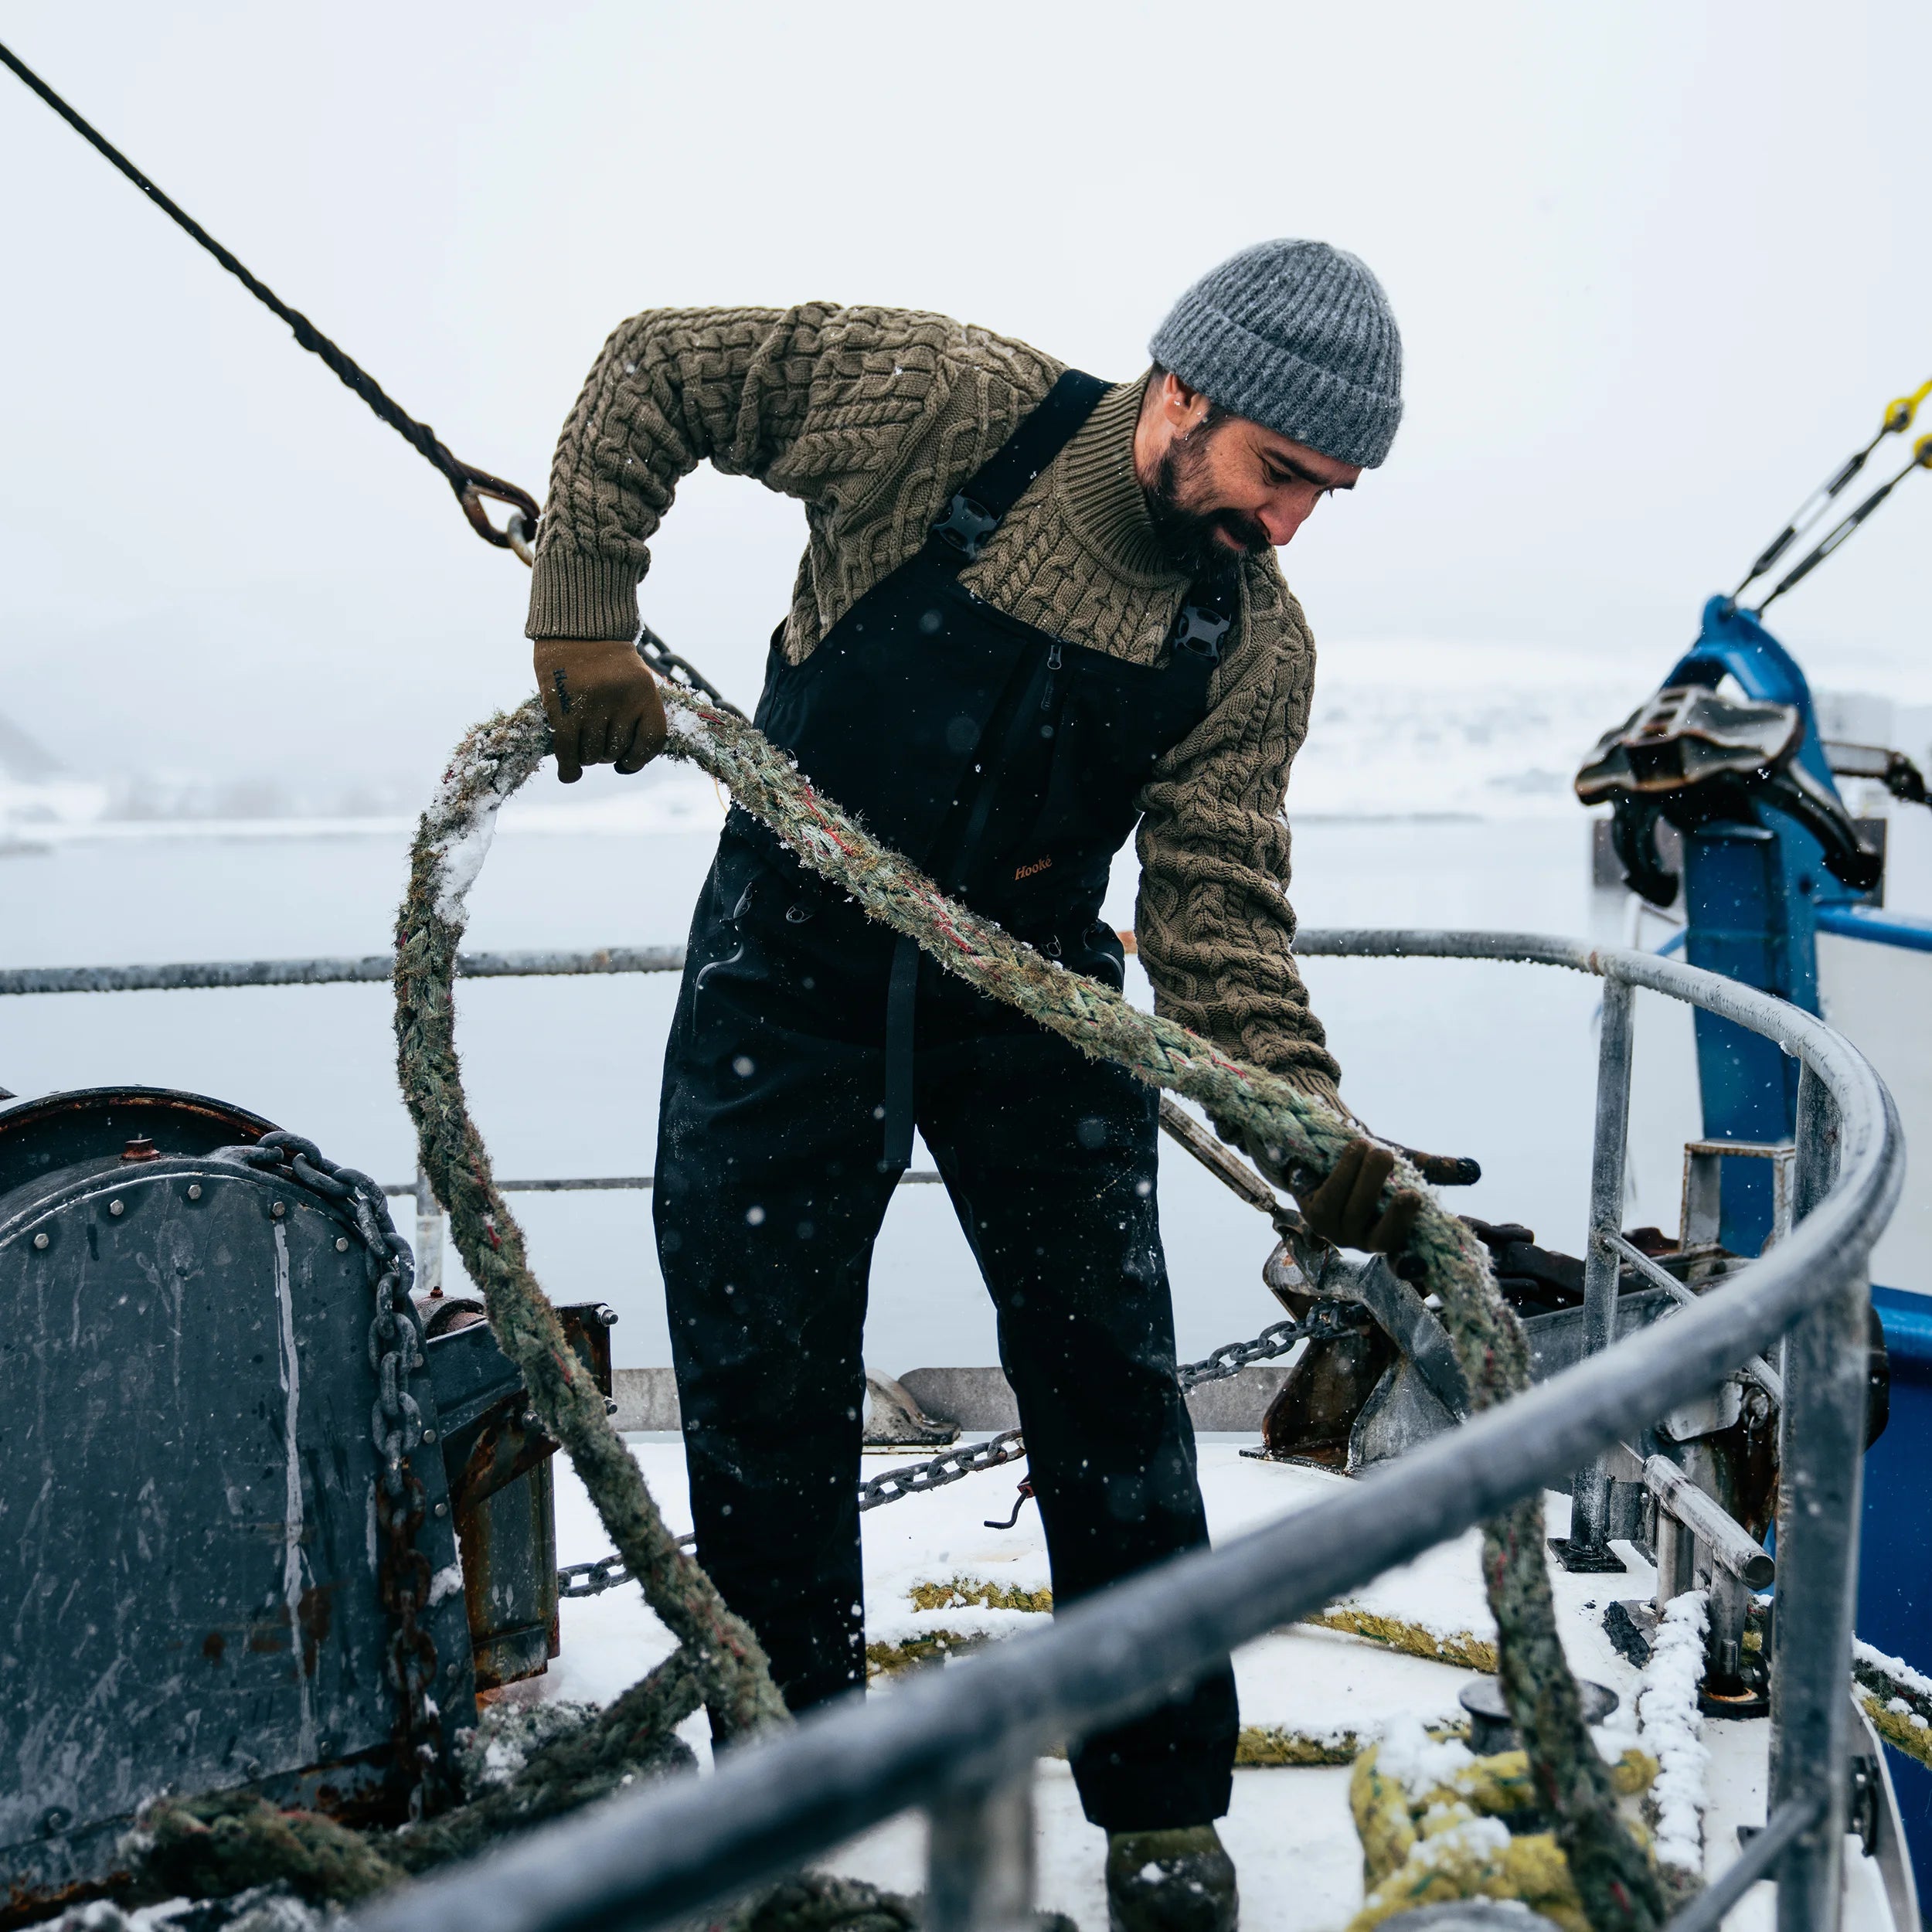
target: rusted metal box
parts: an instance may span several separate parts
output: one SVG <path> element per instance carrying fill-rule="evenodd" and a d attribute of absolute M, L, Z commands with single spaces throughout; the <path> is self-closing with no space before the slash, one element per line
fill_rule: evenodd
<path fill-rule="evenodd" d="M 554 1492 L 550 1461 L 557 1447 L 529 1417 L 521 1379 L 495 1346 L 480 1301 L 438 1297 L 421 1298 L 431 1376 L 446 1421 L 444 1451 L 461 1550 L 467 1610 L 478 1690 L 485 1692 L 543 1672 L 558 1646 Z M 617 1318 L 603 1304 L 560 1308 L 566 1335 L 608 1401 L 612 1389 L 610 1330 Z"/>
<path fill-rule="evenodd" d="M 130 1088 L 59 1095 L 0 1111 L 0 1923 L 91 1889 L 114 1871 L 117 1842 L 138 1807 L 162 1791 L 246 1788 L 353 1819 L 396 1816 L 404 1792 L 396 1768 L 396 1699 L 386 1666 L 393 1627 L 379 1575 L 371 1317 L 376 1273 L 349 1208 L 324 1192 L 250 1165 L 234 1152 L 271 1130 L 246 1111 L 192 1094 Z M 423 1511 L 413 1542 L 430 1579 L 419 1622 L 435 1647 L 433 1726 L 443 1750 L 474 1717 L 475 1691 L 540 1669 L 553 1643 L 556 1594 L 547 1440 L 533 1427 L 521 1381 L 488 1332 L 452 1311 L 406 1377 L 423 1435 L 410 1461 Z M 607 1311 L 568 1311 L 573 1339 L 609 1388 Z"/>

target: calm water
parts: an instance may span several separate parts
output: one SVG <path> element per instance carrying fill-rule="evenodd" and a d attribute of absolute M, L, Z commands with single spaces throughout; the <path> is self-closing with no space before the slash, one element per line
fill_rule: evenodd
<path fill-rule="evenodd" d="M 1498 966 L 1315 961 L 1306 972 L 1341 1062 L 1350 1103 L 1379 1132 L 1416 1145 L 1479 1156 L 1488 1178 L 1454 1198 L 1470 1212 L 1526 1223 L 1573 1253 L 1586 1201 L 1594 986 L 1574 976 Z M 395 1090 L 386 988 L 367 986 L 0 1001 L 0 1083 L 24 1094 L 116 1082 L 182 1087 L 221 1096 L 315 1138 L 333 1155 L 396 1180 L 413 1172 L 412 1138 Z M 166 838 L 79 844 L 0 861 L 9 917 L 0 935 L 0 963 L 15 964 L 255 957 L 383 951 L 403 876 L 405 840 L 390 833 L 328 838 Z M 461 1036 L 470 1092 L 501 1175 L 644 1173 L 652 1168 L 661 1049 L 675 987 L 664 978 L 468 984 L 461 992 Z M 1304 926 L 1432 925 L 1583 932 L 1590 917 L 1580 813 L 1482 822 L 1303 822 L 1297 827 L 1295 901 Z M 513 806 L 472 899 L 471 945 L 509 947 L 680 942 L 716 836 L 711 830 L 577 835 L 516 828 Z M 885 1369 L 996 1359 L 990 1308 L 941 1189 L 901 1190 L 879 1243 L 867 1357 Z M 1271 1238 L 1264 1223 L 1175 1150 L 1164 1148 L 1160 1198 L 1184 1357 L 1257 1330 L 1278 1313 L 1258 1278 Z M 518 1196 L 539 1274 L 557 1298 L 607 1300 L 622 1317 L 614 1339 L 622 1365 L 669 1359 L 645 1196 Z M 1117 870 L 1109 913 L 1124 926 L 1133 910 L 1131 859 Z M 1647 1218 L 1674 1219 L 1675 1199 L 1660 1199 Z"/>

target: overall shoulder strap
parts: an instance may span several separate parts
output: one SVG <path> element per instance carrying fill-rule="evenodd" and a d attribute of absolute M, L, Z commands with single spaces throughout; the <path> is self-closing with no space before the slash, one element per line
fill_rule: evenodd
<path fill-rule="evenodd" d="M 1081 371 L 1069 369 L 995 454 L 951 497 L 943 515 L 930 528 L 928 547 L 951 569 L 956 570 L 978 556 L 986 541 L 1019 497 L 1083 424 L 1110 385 Z"/>

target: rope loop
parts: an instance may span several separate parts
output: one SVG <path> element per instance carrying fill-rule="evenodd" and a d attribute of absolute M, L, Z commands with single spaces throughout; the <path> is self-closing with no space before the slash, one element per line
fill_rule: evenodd
<path fill-rule="evenodd" d="M 528 1268 L 521 1231 L 492 1179 L 488 1154 L 466 1109 L 454 1036 L 453 975 L 463 913 L 445 894 L 444 855 L 461 849 L 473 877 L 502 804 L 537 770 L 551 743 L 539 700 L 476 727 L 458 748 L 418 834 L 396 936 L 398 1066 L 427 1173 L 466 1266 L 485 1291 L 493 1331 L 526 1374 L 540 1421 L 569 1451 L 625 1565 L 681 1638 L 711 1704 L 761 1705 L 770 1680 L 754 1638 L 722 1611 L 708 1577 L 675 1547 L 593 1390 L 579 1391 L 554 1312 Z M 981 992 L 1011 1005 L 1085 1053 L 1195 1100 L 1258 1144 L 1281 1149 L 1282 1167 L 1324 1177 L 1359 1130 L 1277 1075 L 1237 1060 L 1186 1029 L 1133 1007 L 1110 986 L 1066 971 L 940 892 L 903 857 L 880 846 L 742 717 L 671 680 L 663 683 L 669 754 L 699 766 L 777 833 L 797 858 Z M 1665 1909 L 1656 1870 L 1620 1821 L 1609 1777 L 1588 1732 L 1556 1623 L 1540 1498 L 1530 1498 L 1484 1527 L 1482 1572 L 1498 1628 L 1500 1677 L 1542 1798 L 1596 1932 L 1658 1932 Z M 1424 1196 L 1405 1260 L 1442 1300 L 1443 1318 L 1478 1408 L 1501 1403 L 1529 1385 L 1526 1344 L 1474 1233 L 1437 1204 L 1413 1163 L 1399 1152 L 1389 1185 Z"/>

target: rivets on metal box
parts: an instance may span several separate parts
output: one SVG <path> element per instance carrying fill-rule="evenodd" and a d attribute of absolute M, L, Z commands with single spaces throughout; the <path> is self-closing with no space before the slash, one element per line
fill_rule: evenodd
<path fill-rule="evenodd" d="M 36 1233 L 34 1236 L 32 1244 L 36 1250 L 44 1251 L 49 1245 L 49 1236 L 43 1231 Z"/>
<path fill-rule="evenodd" d="M 279 1200 L 272 1203 L 270 1209 L 271 1217 L 278 1219 L 284 1218 L 287 1210 L 285 1203 Z"/>
<path fill-rule="evenodd" d="M 346 1236 L 339 1236 L 335 1239 L 335 1246 L 337 1253 L 345 1253 L 349 1247 L 349 1241 Z"/>

